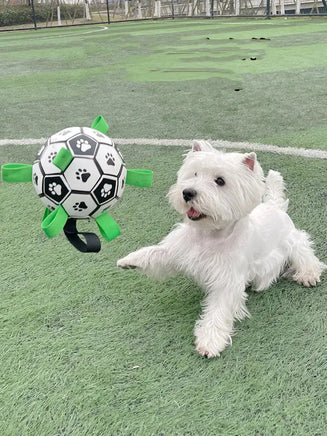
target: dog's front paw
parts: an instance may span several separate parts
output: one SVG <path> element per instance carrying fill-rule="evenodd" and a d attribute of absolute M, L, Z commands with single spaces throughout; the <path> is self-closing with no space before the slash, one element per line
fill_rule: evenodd
<path fill-rule="evenodd" d="M 117 266 L 123 269 L 132 269 L 141 268 L 141 266 L 139 263 L 137 258 L 134 254 L 133 252 L 125 257 L 117 261 Z"/>
<path fill-rule="evenodd" d="M 320 281 L 320 278 L 322 273 L 327 267 L 324 263 L 320 262 L 317 258 L 314 258 L 314 260 L 311 265 L 307 266 L 306 267 L 305 269 L 297 271 L 293 276 L 294 280 L 301 285 L 308 287 L 316 286 Z"/>
<path fill-rule="evenodd" d="M 226 346 L 231 344 L 231 339 L 230 335 L 224 335 L 214 329 L 209 329 L 202 327 L 197 327 L 195 330 L 195 340 L 196 350 L 201 356 L 209 358 L 219 357 L 221 352 L 225 349 Z"/>
<path fill-rule="evenodd" d="M 320 282 L 320 275 L 319 275 L 312 273 L 308 273 L 306 274 L 298 275 L 296 279 L 297 283 L 306 287 L 310 287 L 315 286 Z"/>
<path fill-rule="evenodd" d="M 207 349 L 209 347 L 205 347 L 197 346 L 196 349 L 197 352 L 202 356 L 206 358 L 220 357 L 220 353 L 215 351 L 211 351 Z"/>
<path fill-rule="evenodd" d="M 122 259 L 117 262 L 117 266 L 123 269 L 135 269 L 138 267 L 134 265 L 133 265 L 123 262 L 123 259 Z"/>

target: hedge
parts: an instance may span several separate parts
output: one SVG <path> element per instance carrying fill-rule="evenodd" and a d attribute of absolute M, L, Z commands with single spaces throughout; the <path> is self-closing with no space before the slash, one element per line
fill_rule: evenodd
<path fill-rule="evenodd" d="M 33 24 L 33 15 L 31 6 L 25 5 L 9 5 L 5 7 L 0 7 L 0 26 L 10 26 L 30 23 Z M 40 4 L 36 4 L 35 9 L 36 21 L 39 22 L 53 21 L 57 20 L 57 7 L 54 5 Z M 83 18 L 85 15 L 84 7 L 80 5 L 74 5 L 60 4 L 60 10 L 61 20 L 72 20 L 72 18 Z"/>

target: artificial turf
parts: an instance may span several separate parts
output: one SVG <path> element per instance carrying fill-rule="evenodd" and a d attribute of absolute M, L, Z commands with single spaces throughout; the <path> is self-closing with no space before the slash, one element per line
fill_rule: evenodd
<path fill-rule="evenodd" d="M 141 435 L 215 435 L 229 436 L 265 435 L 326 435 L 327 366 L 326 361 L 326 275 L 317 288 L 306 289 L 283 279 L 262 294 L 249 292 L 248 307 L 252 317 L 237 324 L 232 347 L 227 348 L 219 359 L 206 360 L 194 353 L 193 326 L 200 312 L 201 290 L 187 279 L 180 277 L 159 283 L 131 271 L 118 270 L 116 260 L 132 250 L 159 241 L 180 218 L 169 207 L 166 194 L 182 161 L 183 148 L 125 145 L 120 147 L 128 168 L 148 168 L 154 171 L 154 186 L 149 189 L 126 187 L 122 201 L 110 211 L 123 233 L 111 243 L 103 242 L 102 252 L 95 255 L 81 254 L 71 247 L 63 234 L 47 240 L 40 227 L 44 209 L 31 184 L 0 184 L 0 232 L 1 236 L 0 305 L 0 434 L 5 436 L 56 435 L 74 436 Z M 325 19 L 312 20 L 248 20 L 196 21 L 116 24 L 101 32 L 84 34 L 87 28 L 0 34 L 0 105 L 2 116 L 0 139 L 48 136 L 68 125 L 90 125 L 96 115 L 103 114 L 110 123 L 110 135 L 114 137 L 206 138 L 264 142 L 280 145 L 326 149 L 325 88 L 327 31 Z M 266 173 L 270 168 L 281 171 L 287 183 L 291 216 L 298 227 L 312 234 L 319 257 L 326 262 L 326 161 L 258 152 L 258 156 Z M 0 164 L 11 162 L 32 163 L 39 146 L 0 146 Z M 80 229 L 98 232 L 93 220 L 80 223 Z M 255 53 L 256 61 L 237 59 L 238 55 L 247 57 Z M 163 72 L 164 68 L 198 70 L 189 72 L 171 71 Z M 277 50 L 289 56 L 278 58 Z M 251 40 L 263 36 L 271 40 Z M 290 64 L 288 57 L 297 52 Z"/>
<path fill-rule="evenodd" d="M 70 125 L 89 125 L 94 116 L 102 114 L 108 119 L 112 135 L 116 137 L 205 138 L 271 143 L 278 145 L 326 148 L 326 98 L 324 86 L 327 64 L 327 23 L 325 18 L 292 20 L 185 20 L 113 24 L 106 29 L 102 26 L 20 32 L 0 35 L 0 51 L 1 61 L 0 82 L 1 138 L 34 138 L 45 137 L 58 130 L 69 121 Z"/>
<path fill-rule="evenodd" d="M 183 277 L 159 283 L 130 271 L 120 271 L 115 265 L 118 258 L 143 245 L 157 243 L 179 218 L 170 209 L 165 196 L 182 159 L 182 149 L 174 147 L 146 147 L 122 146 L 121 150 L 129 167 L 143 166 L 155 170 L 154 188 L 146 189 L 127 187 L 122 202 L 110 212 L 122 228 L 122 235 L 110 243 L 103 242 L 102 251 L 96 255 L 81 254 L 71 247 L 62 234 L 48 241 L 40 227 L 43 210 L 31 184 L 1 184 L 0 226 L 2 259 L 1 274 L 1 413 L 0 432 L 4 435 L 213 435 L 291 435 L 324 434 L 326 426 L 326 327 L 325 323 L 326 279 L 316 289 L 306 289 L 283 279 L 262 294 L 250 293 L 248 304 L 252 317 L 236 325 L 237 331 L 232 344 L 219 359 L 206 360 L 195 354 L 193 342 L 193 325 L 200 312 L 201 289 Z M 297 225 L 311 233 L 320 257 L 326 261 L 326 185 L 321 175 L 325 170 L 325 161 L 258 153 L 265 171 L 272 167 L 285 174 L 290 200 L 290 213 Z M 1 161 L 30 161 L 37 150 L 36 146 L 14 147 L 0 148 Z M 80 225 L 89 231 L 96 231 L 95 221 Z"/>

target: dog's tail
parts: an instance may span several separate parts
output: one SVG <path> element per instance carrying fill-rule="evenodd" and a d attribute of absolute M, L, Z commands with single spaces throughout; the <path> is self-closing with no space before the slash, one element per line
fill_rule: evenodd
<path fill-rule="evenodd" d="M 286 212 L 288 208 L 289 201 L 286 197 L 285 192 L 285 187 L 284 180 L 281 174 L 276 171 L 270 170 L 265 180 L 265 192 L 263 198 L 263 202 L 273 201 L 278 207 Z"/>

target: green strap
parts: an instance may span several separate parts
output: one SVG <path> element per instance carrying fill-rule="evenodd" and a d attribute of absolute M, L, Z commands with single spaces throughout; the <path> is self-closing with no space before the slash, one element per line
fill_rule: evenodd
<path fill-rule="evenodd" d="M 127 173 L 126 184 L 127 184 L 140 187 L 150 187 L 152 186 L 153 178 L 153 173 L 151 170 L 135 169 L 127 169 Z"/>
<path fill-rule="evenodd" d="M 72 153 L 68 150 L 66 148 L 62 147 L 59 151 L 55 157 L 52 162 L 56 166 L 62 171 L 63 171 L 68 167 L 70 163 L 73 159 L 73 157 Z"/>
<path fill-rule="evenodd" d="M 57 235 L 61 232 L 65 225 L 68 219 L 68 215 L 64 209 L 60 204 L 55 210 L 50 213 L 47 208 L 45 212 L 43 221 L 41 226 L 47 236 L 51 238 Z"/>
<path fill-rule="evenodd" d="M 46 208 L 43 216 L 43 220 L 42 221 L 46 220 L 44 219 L 47 218 L 48 215 L 52 213 L 51 212 L 48 208 Z"/>
<path fill-rule="evenodd" d="M 109 216 L 107 212 L 105 212 L 98 216 L 95 220 L 99 228 L 101 234 L 105 239 L 105 240 L 109 242 L 115 238 L 121 233 L 118 225 L 113 218 Z"/>
<path fill-rule="evenodd" d="M 1 176 L 3 181 L 10 182 L 31 182 L 32 180 L 32 165 L 24 164 L 10 163 L 12 164 L 7 164 L 2 166 L 1 169 Z"/>
<path fill-rule="evenodd" d="M 98 116 L 93 122 L 91 128 L 92 128 L 99 131 L 104 134 L 106 134 L 109 128 L 109 127 L 103 116 Z"/>

